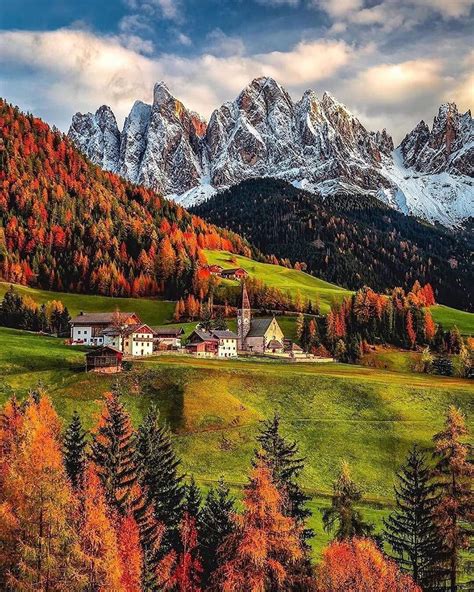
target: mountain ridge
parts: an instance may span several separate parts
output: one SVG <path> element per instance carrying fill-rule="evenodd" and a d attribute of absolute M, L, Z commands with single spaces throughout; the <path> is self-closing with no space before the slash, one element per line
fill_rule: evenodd
<path fill-rule="evenodd" d="M 213 112 L 207 124 L 172 95 L 163 81 L 155 85 L 153 104 L 135 103 L 121 133 L 114 118 L 103 116 L 111 110 L 103 105 L 96 113 L 75 114 L 68 135 L 93 162 L 120 174 L 133 182 L 141 183 L 171 197 L 186 206 L 196 205 L 218 191 L 248 178 L 261 177 L 278 177 L 326 198 L 341 195 L 373 195 L 397 210 L 449 226 L 455 226 L 474 215 L 474 181 L 474 124 L 470 112 L 460 115 L 454 103 L 442 104 L 431 129 L 423 121 L 408 133 L 396 151 L 388 131 L 368 131 L 350 111 L 327 92 L 319 99 L 313 90 L 307 90 L 299 101 L 294 102 L 286 90 L 270 77 L 255 78 L 234 100 L 226 102 Z M 115 141 L 118 132 L 120 136 L 118 156 Z"/>

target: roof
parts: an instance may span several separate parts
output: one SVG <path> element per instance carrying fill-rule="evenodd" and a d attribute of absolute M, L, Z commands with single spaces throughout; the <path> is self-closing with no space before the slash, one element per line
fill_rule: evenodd
<path fill-rule="evenodd" d="M 211 333 L 198 329 L 196 329 L 191 333 L 190 338 L 194 335 L 198 337 L 203 341 L 210 341 L 217 342 L 218 338 L 214 337 Z"/>
<path fill-rule="evenodd" d="M 154 327 L 153 329 L 155 333 L 156 336 L 161 337 L 177 337 L 184 334 L 184 331 L 182 327 L 168 327 L 164 326 L 162 327 Z"/>
<path fill-rule="evenodd" d="M 111 312 L 89 313 L 82 312 L 73 318 L 69 321 L 74 324 L 101 324 L 112 323 L 117 312 Z M 120 317 L 125 320 L 132 316 L 139 317 L 133 312 L 120 312 Z"/>
<path fill-rule="evenodd" d="M 283 346 L 281 342 L 275 339 L 273 340 L 271 340 L 266 346 L 266 348 L 273 349 L 279 349 L 283 348 Z"/>
<path fill-rule="evenodd" d="M 297 343 L 293 342 L 291 342 L 284 348 L 288 351 L 293 352 L 303 352 L 303 350 Z"/>
<path fill-rule="evenodd" d="M 131 325 L 127 327 L 124 331 L 124 335 L 126 336 L 131 335 L 134 333 L 141 332 L 149 332 L 154 333 L 152 329 L 146 324 L 142 323 L 138 323 L 140 324 Z M 139 331 L 143 328 L 145 328 L 149 330 L 147 331 Z"/>
<path fill-rule="evenodd" d="M 222 270 L 221 275 L 231 275 L 236 273 L 237 272 L 242 272 L 247 273 L 246 270 L 240 267 L 236 267 L 238 268 L 234 268 L 224 269 Z"/>
<path fill-rule="evenodd" d="M 250 330 L 246 337 L 263 337 L 274 318 L 258 318 L 251 320 Z"/>
<path fill-rule="evenodd" d="M 237 334 L 229 330 L 213 330 L 211 334 L 219 339 L 238 339 Z"/>
<path fill-rule="evenodd" d="M 123 353 L 118 349 L 112 346 L 108 345 L 93 349 L 95 350 L 90 351 L 86 353 L 86 357 L 97 355 L 99 355 L 105 351 L 109 351 L 112 353 L 123 355 Z"/>

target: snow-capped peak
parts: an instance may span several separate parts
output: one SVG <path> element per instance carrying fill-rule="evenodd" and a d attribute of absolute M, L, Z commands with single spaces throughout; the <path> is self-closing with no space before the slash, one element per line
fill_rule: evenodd
<path fill-rule="evenodd" d="M 95 114 L 75 114 L 68 134 L 79 148 L 100 166 L 118 172 L 132 181 L 145 184 L 189 205 L 210 195 L 215 191 L 250 177 L 272 176 L 282 178 L 329 198 L 333 195 L 373 195 L 406 212 L 452 225 L 474 214 L 472 178 L 474 174 L 474 127 L 470 112 L 460 115 L 454 103 L 442 104 L 431 129 L 422 121 L 406 136 L 395 152 L 392 139 L 386 130 L 370 132 L 346 107 L 325 91 L 320 100 L 314 90 L 307 90 L 296 104 L 285 89 L 271 77 L 259 77 L 251 81 L 233 101 L 228 101 L 213 112 L 208 123 L 197 114 L 189 110 L 172 95 L 164 82 L 155 84 L 152 105 L 136 101 L 120 133 L 111 109 L 103 105 Z"/>

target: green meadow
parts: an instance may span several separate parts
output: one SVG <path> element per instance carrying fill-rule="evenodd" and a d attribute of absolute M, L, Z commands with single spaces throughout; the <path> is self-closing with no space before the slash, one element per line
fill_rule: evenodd
<path fill-rule="evenodd" d="M 365 496 L 364 513 L 379 526 L 393 501 L 393 485 L 395 473 L 413 442 L 429 448 L 433 434 L 440 429 L 449 404 L 457 404 L 472 420 L 474 408 L 474 391 L 472 382 L 460 379 L 411 374 L 401 366 L 396 373 L 385 369 L 337 364 L 302 364 L 255 359 L 239 360 L 197 359 L 185 356 L 163 356 L 134 362 L 131 370 L 118 376 L 123 398 L 135 425 L 139 423 L 152 402 L 159 407 L 162 420 L 170 426 L 177 450 L 183 461 L 183 469 L 206 488 L 222 474 L 238 495 L 241 491 L 255 447 L 255 438 L 261 421 L 276 413 L 280 414 L 284 433 L 298 442 L 301 453 L 307 460 L 301 483 L 313 497 L 310 505 L 314 512 L 312 523 L 317 533 L 313 547 L 317 555 L 328 539 L 322 531 L 320 508 L 328 503 L 332 483 L 342 459 L 350 462 L 355 478 L 363 488 Z M 0 404 L 14 393 L 21 397 L 39 384 L 47 391 L 64 422 L 68 421 L 76 408 L 88 429 L 93 426 L 102 403 L 103 394 L 111 388 L 118 377 L 84 373 L 84 349 L 64 345 L 62 340 L 0 327 Z"/>

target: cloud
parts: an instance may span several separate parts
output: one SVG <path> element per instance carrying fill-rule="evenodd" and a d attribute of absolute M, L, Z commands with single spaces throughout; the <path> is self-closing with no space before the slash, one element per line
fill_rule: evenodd
<path fill-rule="evenodd" d="M 459 19 L 469 16 L 474 0 L 384 0 L 375 4 L 366 0 L 311 0 L 312 5 L 324 11 L 335 21 L 337 26 L 341 28 L 341 21 L 361 26 L 377 26 L 386 31 L 391 31 L 399 29 L 411 29 L 417 25 L 433 19 L 437 15 L 446 20 Z"/>
<path fill-rule="evenodd" d="M 360 73 L 350 84 L 351 91 L 357 97 L 365 99 L 368 104 L 375 103 L 379 105 L 399 105 L 418 97 L 437 92 L 443 86 L 444 82 L 441 72 L 443 67 L 439 59 L 420 59 L 393 64 L 382 64 L 368 68 Z"/>
<path fill-rule="evenodd" d="M 154 59 L 124 45 L 122 36 L 98 37 L 85 30 L 60 29 L 48 32 L 0 32 L 0 71 L 4 72 L 1 82 L 3 95 L 66 129 L 73 112 L 92 110 L 105 103 L 110 105 L 120 121 L 125 117 L 136 99 L 150 101 L 154 82 L 164 79 L 173 93 L 188 106 L 205 115 L 226 100 L 233 97 L 256 76 L 273 76 L 281 83 L 296 91 L 333 75 L 350 61 L 351 48 L 342 41 L 324 40 L 309 42 L 301 42 L 287 52 L 273 52 L 250 55 L 225 55 L 208 52 L 200 56 L 188 58 L 166 53 Z M 24 83 L 26 79 L 31 87 L 41 91 L 32 93 L 25 90 Z"/>
<path fill-rule="evenodd" d="M 181 0 L 124 0 L 125 6 L 141 15 L 151 17 L 159 16 L 166 19 L 178 22 L 182 21 L 183 18 Z"/>
<path fill-rule="evenodd" d="M 239 56 L 244 54 L 245 50 L 245 45 L 240 37 L 227 35 L 219 28 L 218 28 L 211 31 L 206 37 L 206 52 L 224 57 L 233 56 Z"/>

